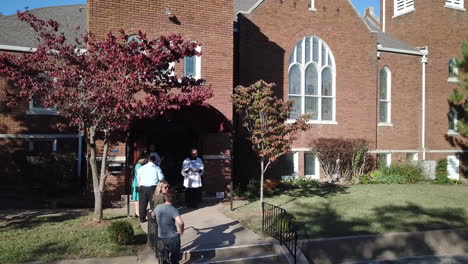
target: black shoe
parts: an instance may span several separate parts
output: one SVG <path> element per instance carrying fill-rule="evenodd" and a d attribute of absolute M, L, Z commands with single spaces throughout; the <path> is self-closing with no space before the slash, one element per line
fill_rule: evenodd
<path fill-rule="evenodd" d="M 145 219 L 140 219 L 140 223 L 144 223 L 148 221 Z"/>

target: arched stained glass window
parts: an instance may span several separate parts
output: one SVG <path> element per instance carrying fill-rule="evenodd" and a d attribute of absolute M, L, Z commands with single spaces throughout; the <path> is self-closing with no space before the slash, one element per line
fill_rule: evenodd
<path fill-rule="evenodd" d="M 301 115 L 306 113 L 311 114 L 311 120 L 319 122 L 335 121 L 336 96 L 335 91 L 335 81 L 336 77 L 335 68 L 335 62 L 332 51 L 324 41 L 315 36 L 308 36 L 299 41 L 295 46 L 291 53 L 289 63 L 289 84 L 288 95 L 289 99 L 294 100 L 293 108 L 293 112 L 290 117 L 294 119 Z"/>

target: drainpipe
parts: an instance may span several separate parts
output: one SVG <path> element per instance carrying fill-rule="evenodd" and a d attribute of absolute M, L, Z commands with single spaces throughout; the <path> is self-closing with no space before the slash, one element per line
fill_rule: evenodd
<path fill-rule="evenodd" d="M 81 179 L 82 161 L 82 144 L 83 140 L 81 135 L 79 135 L 78 138 L 78 153 L 77 170 L 77 175 L 79 179 Z"/>
<path fill-rule="evenodd" d="M 384 32 L 385 34 L 386 29 L 385 24 L 386 26 L 386 0 L 383 0 L 382 9 L 382 32 Z"/>
<path fill-rule="evenodd" d="M 426 109 L 426 65 L 428 61 L 428 48 L 427 46 L 420 49 L 419 49 L 423 55 L 421 59 L 422 67 L 422 96 L 421 101 L 422 99 L 421 120 L 422 118 L 421 125 L 421 142 L 422 156 L 422 160 L 426 160 L 426 154 L 425 137 L 426 123 L 425 125 Z"/>

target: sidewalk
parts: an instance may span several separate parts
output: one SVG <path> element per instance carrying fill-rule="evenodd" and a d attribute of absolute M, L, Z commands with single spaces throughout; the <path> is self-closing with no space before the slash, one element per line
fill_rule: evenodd
<path fill-rule="evenodd" d="M 185 230 L 181 240 L 181 252 L 194 252 L 215 249 L 213 248 L 234 247 L 261 244 L 273 242 L 271 238 L 261 236 L 245 228 L 237 222 L 227 217 L 218 210 L 222 207 L 221 203 L 208 202 L 204 201 L 198 209 L 178 208 L 185 225 Z M 146 249 L 138 253 L 141 263 L 155 263 L 154 251 Z M 147 232 L 147 223 L 141 224 L 144 231 Z"/>

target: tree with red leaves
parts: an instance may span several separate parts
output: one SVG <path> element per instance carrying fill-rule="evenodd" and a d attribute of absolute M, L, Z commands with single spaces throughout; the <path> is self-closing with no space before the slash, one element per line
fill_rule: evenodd
<path fill-rule="evenodd" d="M 174 75 L 174 69 L 170 66 L 172 62 L 178 62 L 186 56 L 201 56 L 196 50 L 198 43 L 193 41 L 184 41 L 180 35 L 161 36 L 150 40 L 142 31 L 138 32 L 138 40 L 133 40 L 122 29 L 116 37 L 111 33 L 101 40 L 90 33 L 74 40 L 66 40 L 64 33 L 59 33 L 59 24 L 54 20 L 45 21 L 36 17 L 28 11 L 18 13 L 18 18 L 31 26 L 38 36 L 39 44 L 36 51 L 17 56 L 6 54 L 0 55 L 0 75 L 6 78 L 11 84 L 5 91 L 6 105 L 11 107 L 18 103 L 36 99 L 45 107 L 55 107 L 60 115 L 65 117 L 66 122 L 59 124 L 61 128 L 69 127 L 76 128 L 81 136 L 85 139 L 90 156 L 89 161 L 92 173 L 94 198 L 95 198 L 94 218 L 98 221 L 102 221 L 102 203 L 106 179 L 106 164 L 109 147 L 118 142 L 128 129 L 132 120 L 151 117 L 162 114 L 167 110 L 189 105 L 201 103 L 213 96 L 211 87 L 205 85 L 204 80 L 197 80 L 191 77 L 179 77 Z M 102 154 L 102 161 L 99 174 L 96 159 L 98 154 Z"/>
<path fill-rule="evenodd" d="M 310 119 L 310 115 L 303 115 L 291 123 L 287 122 L 292 109 L 293 101 L 284 101 L 275 97 L 273 93 L 274 84 L 269 84 L 262 80 L 260 80 L 248 87 L 238 86 L 234 89 L 233 100 L 234 106 L 240 118 L 241 123 L 247 133 L 246 136 L 251 142 L 253 151 L 257 154 L 260 164 L 260 201 L 263 202 L 263 190 L 264 174 L 270 165 L 283 155 L 291 151 L 291 146 L 295 138 L 296 133 L 300 131 L 305 131 L 311 127 L 306 123 Z"/>

